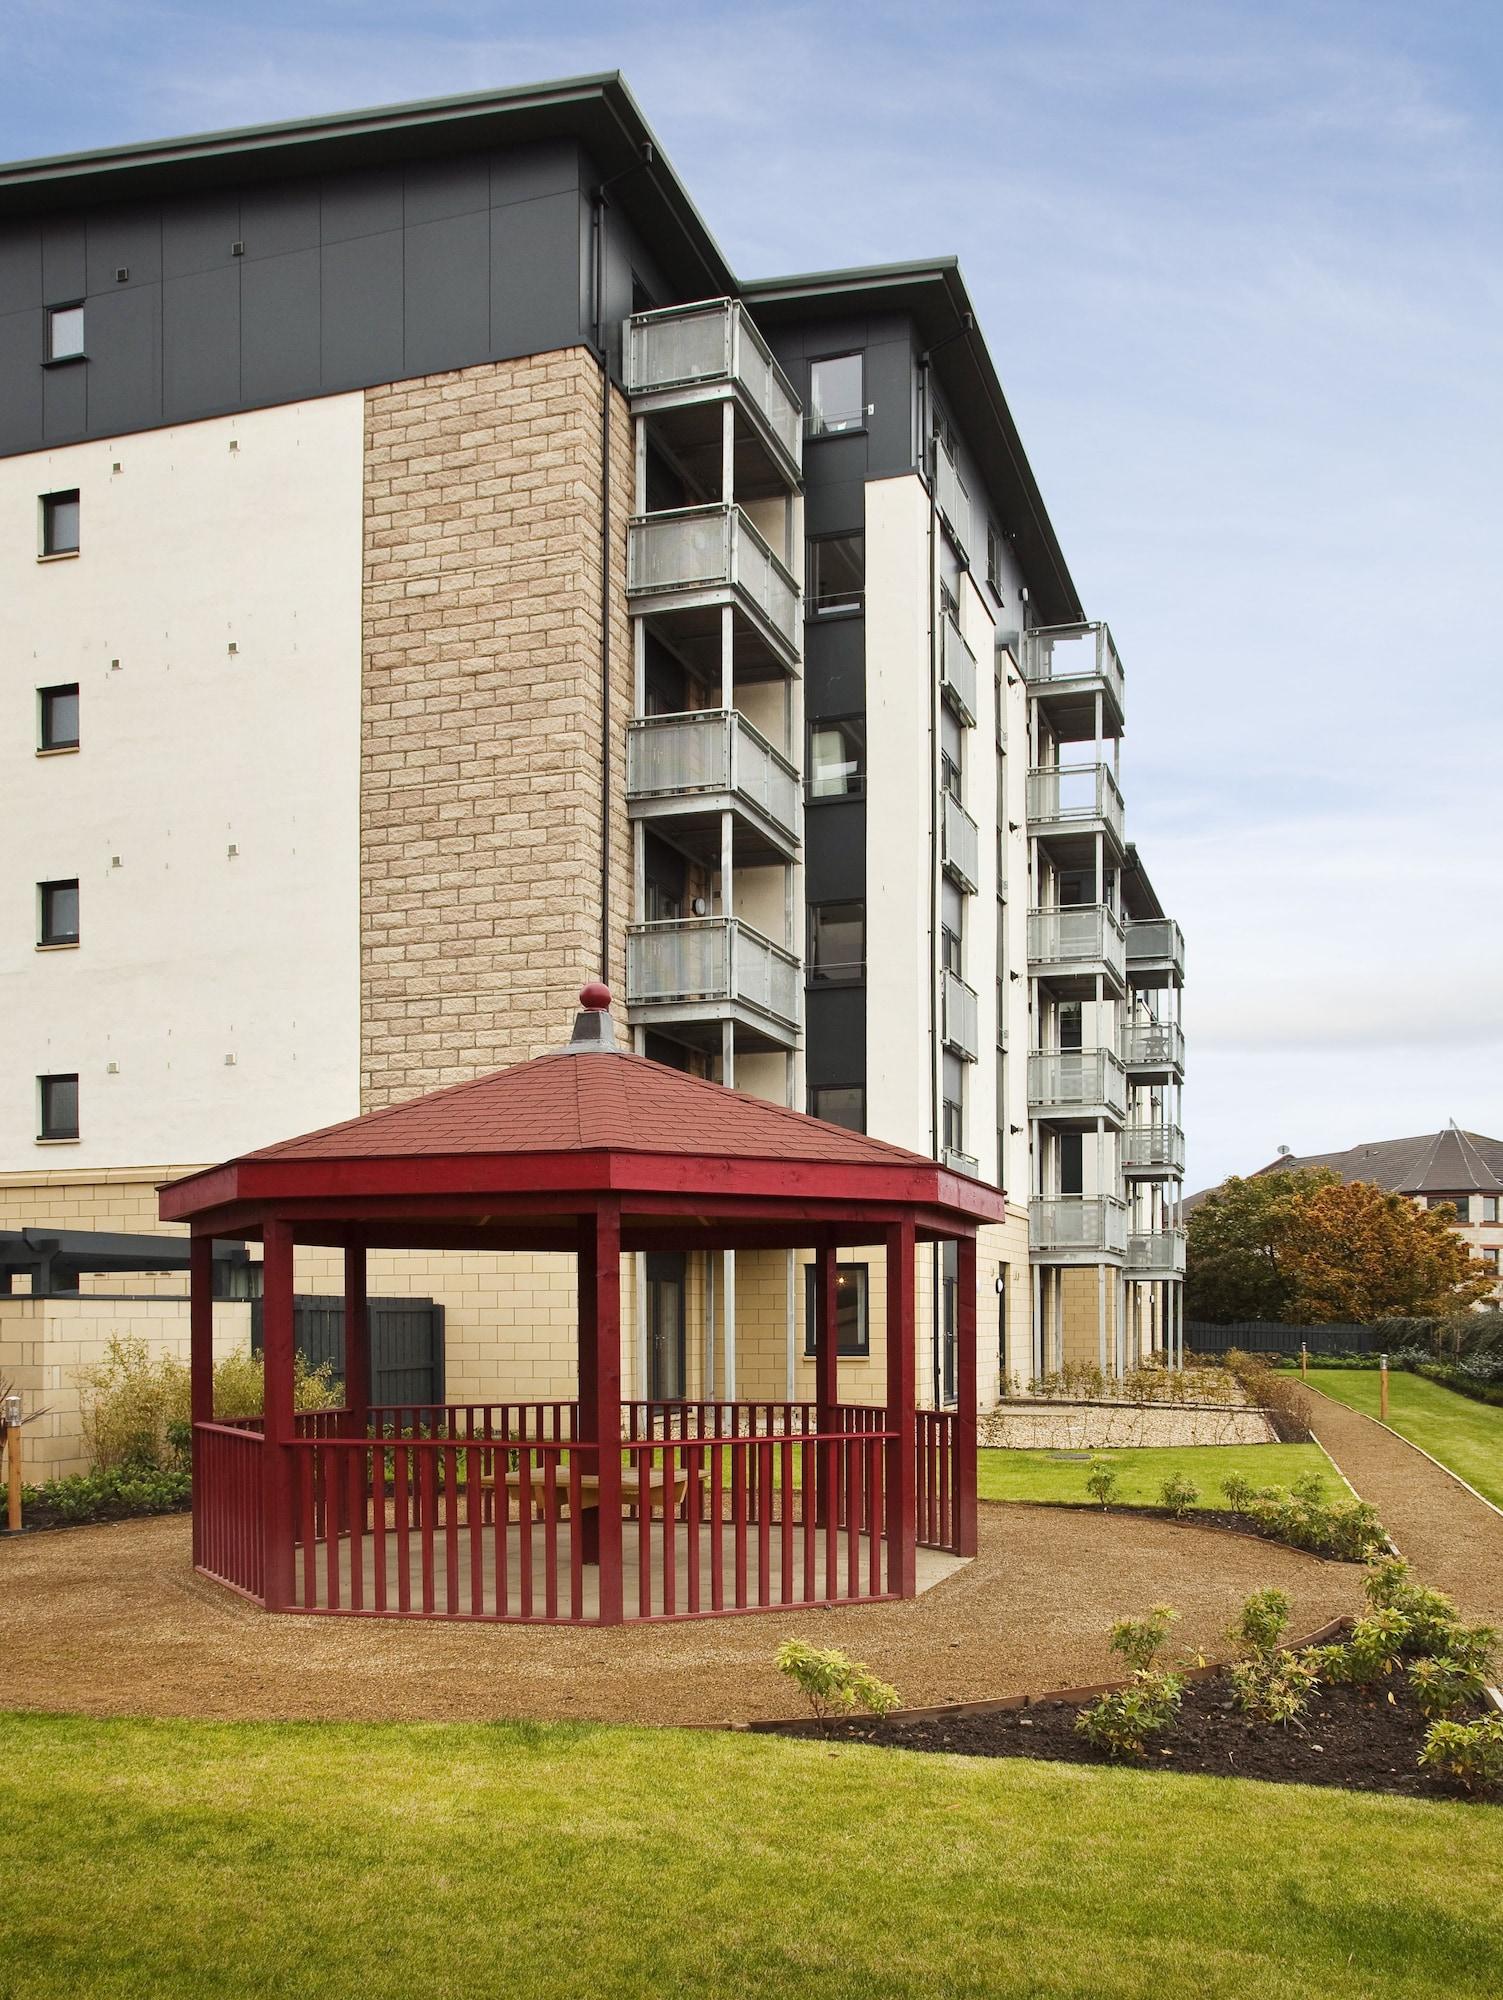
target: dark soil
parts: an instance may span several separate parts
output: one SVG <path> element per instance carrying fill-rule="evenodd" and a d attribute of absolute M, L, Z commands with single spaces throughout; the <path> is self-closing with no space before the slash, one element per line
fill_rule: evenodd
<path fill-rule="evenodd" d="M 1454 1798 L 1461 1795 L 1445 1781 L 1417 1767 L 1428 1723 L 1400 1685 L 1363 1688 L 1341 1685 L 1319 1688 L 1302 1719 L 1288 1727 L 1249 1720 L 1237 1709 L 1225 1681 L 1213 1678 L 1187 1684 L 1177 1721 L 1150 1746 L 1146 1758 L 1111 1760 L 1075 1734 L 1075 1721 L 1083 1702 L 1045 1701 L 1014 1709 L 886 1722 L 852 1721 L 831 1724 L 831 1738 L 916 1751 L 991 1757 L 1021 1757 L 1097 1765 L 1114 1761 L 1145 1769 L 1331 1786 L 1425 1798 Z M 803 1736 L 817 1733 L 813 1724 L 798 1723 L 780 1732 Z"/>

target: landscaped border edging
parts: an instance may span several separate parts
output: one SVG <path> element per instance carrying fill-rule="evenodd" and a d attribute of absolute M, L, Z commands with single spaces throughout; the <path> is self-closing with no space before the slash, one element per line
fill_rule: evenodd
<path fill-rule="evenodd" d="M 1147 1503 L 1115 1502 L 1104 1510 L 1094 1501 L 996 1499 L 983 1496 L 977 1504 L 983 1507 L 1029 1507 L 1090 1514 L 1131 1515 L 1179 1527 L 1229 1535 L 1290 1551 L 1319 1562 L 1350 1568 L 1366 1566 L 1361 1558 L 1329 1555 L 1225 1521 L 1205 1518 L 1208 1513 L 1233 1513 L 1232 1508 L 1207 1509 L 1193 1508 L 1183 1516 L 1176 1515 L 1168 1508 Z M 1326 1457 L 1356 1501 L 1361 1499 L 1328 1451 Z M 1391 1553 L 1399 1553 L 1390 1536 L 1385 1545 Z"/>
<path fill-rule="evenodd" d="M 1322 1389 L 1311 1385 L 1307 1381 L 1300 1384 L 1307 1392 L 1319 1395 L 1337 1407 L 1363 1418 L 1416 1452 L 1493 1512 L 1503 1518 L 1503 1509 L 1472 1486 L 1459 1474 L 1382 1420 L 1342 1402 Z M 1326 1447 L 1322 1446 L 1335 1465 L 1335 1459 Z"/>
<path fill-rule="evenodd" d="M 1057 1702 L 1082 1702 L 1119 1691 L 1132 1684 L 1128 1679 L 1116 1682 L 975 1700 L 896 1709 L 881 1719 L 883 1723 L 900 1727 L 923 1721 L 1009 1711 Z M 794 1729 L 816 1729 L 817 1725 L 808 1715 L 790 1718 L 760 1719 L 748 1722 L 689 1725 L 695 1727 L 746 1733 L 776 1733 Z M 1332 1641 L 1351 1629 L 1353 1617 L 1343 1614 L 1302 1638 L 1287 1642 L 1287 1650 L 1298 1651 Z M 1196 1682 L 1209 1680 L 1224 1672 L 1229 1662 L 1223 1661 L 1177 1671 L 1181 1679 Z M 855 1719 L 841 1716 L 836 1721 Z"/>

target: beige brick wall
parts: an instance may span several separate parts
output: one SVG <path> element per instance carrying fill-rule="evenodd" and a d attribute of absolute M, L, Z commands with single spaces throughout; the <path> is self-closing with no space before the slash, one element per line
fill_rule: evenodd
<path fill-rule="evenodd" d="M 380 387 L 367 393 L 361 814 L 362 1109 L 378 1107 L 555 1048 L 566 1039 L 581 982 L 598 974 L 601 888 L 601 371 L 587 350 L 578 348 Z M 625 812 L 625 737 L 633 681 L 624 585 L 633 452 L 626 403 L 612 390 L 611 983 L 623 986 L 631 847 Z"/>

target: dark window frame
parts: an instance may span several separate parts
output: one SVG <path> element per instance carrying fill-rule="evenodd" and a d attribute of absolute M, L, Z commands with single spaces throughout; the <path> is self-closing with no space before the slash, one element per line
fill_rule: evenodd
<path fill-rule="evenodd" d="M 865 609 L 865 533 L 861 530 L 806 536 L 806 619 L 820 621 L 841 617 L 863 616 Z M 814 550 L 841 542 L 852 543 L 859 547 L 861 583 L 856 589 L 832 594 L 830 601 L 822 603 L 818 586 Z"/>
<path fill-rule="evenodd" d="M 866 717 L 864 712 L 837 716 L 823 716 L 806 721 L 806 796 L 810 804 L 820 805 L 864 797 L 866 789 Z M 816 771 L 814 753 L 814 738 L 817 731 L 838 731 L 857 735 L 860 758 L 854 781 L 839 791 L 816 791 Z"/>
<path fill-rule="evenodd" d="M 830 1123 L 842 1129 L 864 1134 L 866 1130 L 866 1091 L 863 1083 L 851 1084 L 824 1083 L 807 1085 L 807 1108 L 809 1115 Z M 819 1108 L 819 1098 L 825 1092 L 838 1092 L 852 1094 L 858 1101 L 859 1123 L 847 1124 L 844 1120 L 829 1117 L 827 1113 Z"/>
<path fill-rule="evenodd" d="M 77 488 L 57 490 L 40 494 L 40 558 L 45 559 L 51 557 L 79 554 L 81 547 L 81 492 Z M 59 506 L 71 504 L 74 517 L 74 539 L 71 544 L 59 545 L 56 541 L 56 523 Z"/>
<path fill-rule="evenodd" d="M 806 400 L 805 437 L 813 440 L 858 434 L 866 429 L 865 374 L 865 350 L 846 348 L 808 358 L 809 375 Z M 853 359 L 857 364 L 860 380 L 856 410 L 851 418 L 826 426 L 819 426 L 815 413 L 813 387 L 815 370 L 823 364 Z"/>
<path fill-rule="evenodd" d="M 867 1262 L 837 1263 L 837 1359 L 866 1359 L 870 1357 L 870 1268 Z M 839 1309 L 839 1283 L 842 1276 L 855 1277 L 856 1344 L 847 1344 L 841 1335 Z M 805 1265 L 804 1359 L 815 1359 L 815 1288 L 817 1280 L 817 1264 Z"/>
<path fill-rule="evenodd" d="M 850 987 L 864 983 L 866 972 L 865 948 L 867 940 L 866 901 L 860 898 L 836 898 L 808 905 L 807 947 L 807 984 L 821 988 L 833 986 Z M 855 970 L 837 970 L 821 969 L 816 958 L 816 943 L 819 927 L 817 920 L 824 911 L 851 910 L 860 912 L 861 936 L 860 961 L 840 960 L 832 961 L 839 969 L 855 965 Z"/>
<path fill-rule="evenodd" d="M 77 1140 L 80 1135 L 79 1102 L 79 1073 L 53 1073 L 38 1076 L 38 1141 Z M 52 1113 L 52 1093 L 55 1086 L 72 1086 L 72 1128 L 55 1125 Z"/>
<path fill-rule="evenodd" d="M 1001 561 L 1003 538 L 993 521 L 988 519 L 986 529 L 986 583 L 1000 603 L 1003 598 L 1001 571 Z"/>
<path fill-rule="evenodd" d="M 49 304 L 44 311 L 44 350 L 43 365 L 49 367 L 71 364 L 87 360 L 85 314 L 87 302 L 85 297 Z M 74 312 L 80 314 L 78 348 L 62 353 L 55 352 L 54 326 L 57 316 Z"/>
<path fill-rule="evenodd" d="M 58 878 L 38 883 L 38 947 L 52 947 L 79 944 L 80 938 L 79 878 Z M 74 924 L 71 931 L 57 930 L 53 927 L 53 904 L 59 892 L 72 891 Z"/>
<path fill-rule="evenodd" d="M 52 704 L 57 698 L 71 696 L 75 705 L 75 732 L 79 732 L 81 724 L 79 683 L 70 683 L 38 688 L 38 751 L 71 750 L 79 748 L 81 737 L 80 732 L 70 738 L 55 735 L 52 725 Z"/>

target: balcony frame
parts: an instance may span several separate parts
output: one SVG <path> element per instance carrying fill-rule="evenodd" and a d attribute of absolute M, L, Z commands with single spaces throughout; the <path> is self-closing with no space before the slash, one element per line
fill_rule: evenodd
<path fill-rule="evenodd" d="M 1103 733 L 1108 737 L 1121 736 L 1124 724 L 1125 676 L 1109 627 L 1102 621 L 1083 622 L 1034 628 L 1022 634 L 1020 667 L 1031 698 L 1043 705 L 1059 741 L 1081 741 L 1095 736 L 1095 696 L 1103 696 Z M 1051 671 L 1054 646 L 1064 641 L 1095 636 L 1095 665 L 1083 672 L 1055 674 Z"/>
<path fill-rule="evenodd" d="M 941 991 L 942 1038 L 944 1046 L 967 1062 L 976 1062 L 979 1057 L 979 1000 L 976 991 L 954 972 L 946 968 L 942 970 Z"/>
<path fill-rule="evenodd" d="M 1114 1051 L 1104 1048 L 1085 1048 L 1078 1050 L 1030 1050 L 1028 1068 L 1028 1112 L 1035 1121 L 1057 1127 L 1093 1126 L 1099 1119 L 1113 1128 L 1120 1128 L 1128 1116 L 1128 1079 L 1124 1065 Z M 1081 1090 L 1077 1096 L 1066 1096 L 1055 1079 L 1070 1061 L 1080 1064 Z M 1087 1083 L 1097 1086 L 1088 1090 Z"/>
<path fill-rule="evenodd" d="M 1143 988 L 1170 987 L 1183 984 L 1185 966 L 1183 933 L 1177 922 L 1167 916 L 1130 920 L 1127 927 L 1127 977 L 1131 985 Z"/>
<path fill-rule="evenodd" d="M 664 510 L 632 517 L 628 525 L 627 593 L 630 613 L 653 618 L 700 610 L 719 610 L 730 604 L 770 650 L 784 674 L 797 677 L 801 666 L 803 618 L 802 587 L 743 510 L 734 503 L 717 502 L 689 508 Z M 639 551 L 649 534 L 672 523 L 709 522 L 718 516 L 723 524 L 721 540 L 722 559 L 712 572 L 663 582 L 637 581 Z M 755 555 L 765 562 L 790 595 L 789 629 L 785 630 L 749 587 L 743 573 L 743 537 Z"/>
<path fill-rule="evenodd" d="M 1185 1162 L 1185 1142 L 1183 1129 L 1171 1120 L 1129 1120 L 1123 1129 L 1121 1143 L 1122 1170 L 1124 1179 L 1138 1181 L 1167 1181 L 1183 1178 Z M 1135 1149 L 1142 1155 L 1134 1159 Z"/>
<path fill-rule="evenodd" d="M 802 1031 L 804 972 L 798 956 L 736 917 L 719 916 L 630 924 L 627 934 L 627 1000 L 631 1025 L 701 1029 L 700 1039 L 711 1045 L 725 1022 L 730 1021 L 751 1047 L 787 1050 L 797 1047 Z M 644 940 L 673 933 L 705 936 L 720 931 L 720 977 L 701 989 L 642 994 L 637 962 Z M 785 1012 L 740 990 L 736 974 L 737 948 L 742 939 L 787 970 L 791 1003 Z"/>
<path fill-rule="evenodd" d="M 1180 1023 L 1168 1021 L 1129 1020 L 1122 1025 L 1120 1040 L 1120 1053 L 1130 1081 L 1135 1085 L 1165 1085 L 1184 1080 L 1184 1033 Z M 1135 1053 L 1135 1039 L 1140 1036 L 1150 1041 L 1162 1037 L 1162 1052 L 1158 1054 Z"/>
<path fill-rule="evenodd" d="M 629 316 L 624 323 L 622 351 L 623 382 L 635 416 L 733 400 L 752 428 L 763 451 L 785 486 L 794 491 L 802 487 L 803 405 L 743 303 L 729 297 L 662 308 Z M 722 329 L 720 366 L 711 372 L 673 375 L 649 370 L 644 355 L 653 328 L 719 317 Z M 748 348 L 788 409 L 787 434 L 780 433 L 773 411 L 759 397 L 745 360 Z"/>
<path fill-rule="evenodd" d="M 1111 981 L 1119 991 L 1126 991 L 1126 931 L 1116 911 L 1104 903 L 1061 906 L 1035 907 L 1028 912 L 1028 961 L 1030 977 L 1039 979 L 1056 991 L 1072 987 L 1078 981 L 1092 981 L 1098 976 Z M 1099 919 L 1094 940 L 1099 949 L 1092 953 L 1046 955 L 1041 942 L 1050 927 L 1063 931 L 1059 919 L 1075 917 L 1087 911 L 1096 913 Z"/>
<path fill-rule="evenodd" d="M 1029 1203 L 1030 1262 L 1069 1265 L 1122 1264 L 1126 1256 L 1128 1211 L 1126 1202 L 1117 1196 L 1034 1196 Z M 1059 1241 L 1060 1230 L 1053 1225 L 1065 1213 L 1077 1213 L 1083 1220 L 1092 1212 L 1095 1224 L 1089 1240 Z"/>
<path fill-rule="evenodd" d="M 941 693 L 960 721 L 967 727 L 974 728 L 976 723 L 978 672 L 976 658 L 953 616 L 946 611 L 941 618 Z"/>
<path fill-rule="evenodd" d="M 1186 1258 L 1186 1233 L 1182 1227 L 1162 1230 L 1130 1233 L 1127 1240 L 1125 1275 L 1132 1282 L 1183 1280 Z M 1149 1247 L 1162 1245 L 1161 1250 Z"/>
<path fill-rule="evenodd" d="M 739 710 L 718 708 L 633 718 L 627 728 L 627 801 L 629 818 L 663 825 L 679 839 L 701 832 L 706 855 L 718 860 L 721 813 L 733 814 L 737 865 L 797 861 L 802 846 L 803 780 L 799 770 Z M 718 728 L 721 742 L 717 771 L 707 781 L 648 785 L 635 774 L 639 744 L 675 728 L 714 731 Z M 792 810 L 786 821 L 765 805 L 742 780 L 746 762 L 743 745 L 750 744 L 786 780 Z"/>
<path fill-rule="evenodd" d="M 942 789 L 940 796 L 942 866 L 965 892 L 973 895 L 978 892 L 980 876 L 980 835 L 977 823 L 951 791 Z"/>
<path fill-rule="evenodd" d="M 1033 767 L 1027 772 L 1026 805 L 1029 834 L 1055 846 L 1093 837 L 1099 832 L 1112 842 L 1119 856 L 1125 852 L 1125 810 L 1122 794 L 1111 764 L 1097 760 L 1073 761 Z M 1062 801 L 1067 781 L 1094 777 L 1092 800 L 1084 806 L 1065 805 Z M 1052 808 L 1048 799 L 1053 790 Z"/>

